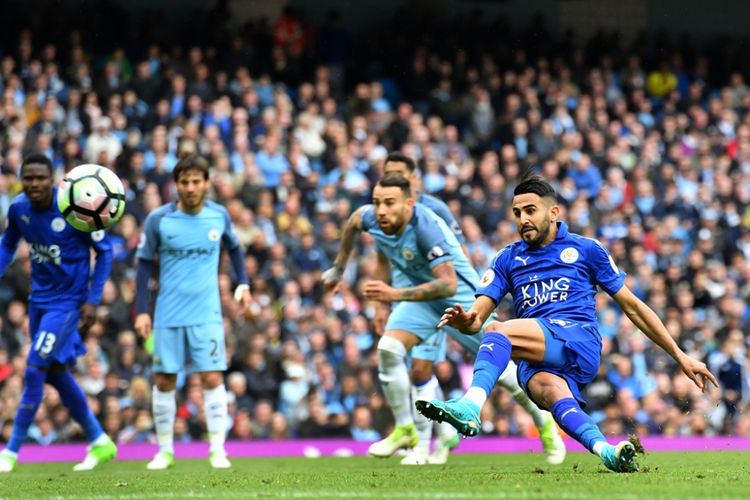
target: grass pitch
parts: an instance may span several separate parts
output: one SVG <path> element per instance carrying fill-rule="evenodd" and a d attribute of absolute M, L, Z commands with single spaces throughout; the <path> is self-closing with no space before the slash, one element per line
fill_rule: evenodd
<path fill-rule="evenodd" d="M 547 466 L 540 455 L 455 455 L 443 466 L 400 466 L 397 458 L 381 460 L 364 457 L 340 458 L 234 459 L 234 469 L 218 471 L 210 469 L 206 460 L 178 461 L 172 470 L 154 472 L 145 470 L 145 462 L 114 462 L 97 471 L 82 473 L 72 473 L 72 463 L 19 464 L 15 472 L 0 477 L 0 498 L 149 499 L 194 498 L 379 498 L 400 499 L 425 498 L 448 499 L 552 498 L 557 499 L 592 498 L 619 499 L 655 498 L 748 498 L 750 494 L 750 454 L 737 452 L 657 453 L 640 455 L 641 472 L 634 474 L 616 474 L 606 471 L 593 455 L 572 453 L 561 466 Z"/>

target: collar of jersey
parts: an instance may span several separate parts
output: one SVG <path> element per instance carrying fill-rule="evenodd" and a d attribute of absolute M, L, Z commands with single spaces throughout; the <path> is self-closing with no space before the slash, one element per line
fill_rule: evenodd
<path fill-rule="evenodd" d="M 564 238 L 568 235 L 568 227 L 566 223 L 562 221 L 556 222 L 558 230 L 556 234 L 555 241 L 560 240 Z M 526 250 L 529 248 L 527 243 L 523 240 L 519 240 L 522 250 Z"/>

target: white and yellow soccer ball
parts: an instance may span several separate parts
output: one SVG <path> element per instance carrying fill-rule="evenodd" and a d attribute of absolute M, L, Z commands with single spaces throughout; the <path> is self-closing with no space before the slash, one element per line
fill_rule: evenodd
<path fill-rule="evenodd" d="M 72 169 L 59 184 L 57 195 L 57 207 L 67 222 L 76 229 L 86 232 L 92 232 L 108 228 L 115 224 L 123 215 L 125 208 L 125 193 L 123 183 L 115 173 L 106 167 L 94 164 L 83 164 Z"/>

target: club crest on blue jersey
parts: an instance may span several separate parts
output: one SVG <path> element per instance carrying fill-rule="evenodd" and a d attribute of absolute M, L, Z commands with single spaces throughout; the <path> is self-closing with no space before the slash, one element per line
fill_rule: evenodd
<path fill-rule="evenodd" d="M 220 237 L 220 233 L 218 229 L 214 228 L 213 228 L 209 230 L 208 237 L 210 241 L 218 241 Z"/>
<path fill-rule="evenodd" d="M 572 247 L 564 248 L 560 254 L 560 258 L 563 262 L 568 264 L 573 263 L 577 261 L 579 257 L 579 253 L 577 249 Z"/>
<path fill-rule="evenodd" d="M 409 261 L 413 260 L 415 256 L 413 252 L 410 248 L 403 248 L 402 251 L 402 255 L 405 260 Z"/>
<path fill-rule="evenodd" d="M 56 217 L 52 219 L 50 226 L 54 232 L 62 232 L 65 228 L 65 222 L 63 218 L 59 217 Z"/>

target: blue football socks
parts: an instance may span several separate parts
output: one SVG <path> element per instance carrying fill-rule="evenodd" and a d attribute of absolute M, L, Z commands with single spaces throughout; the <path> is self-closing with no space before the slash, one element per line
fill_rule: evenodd
<path fill-rule="evenodd" d="M 14 422 L 11 437 L 8 444 L 7 449 L 14 453 L 18 453 L 27 436 L 29 428 L 33 422 L 39 406 L 43 398 L 44 386 L 46 373 L 45 371 L 29 365 L 26 369 L 24 375 L 24 387 L 21 399 Z"/>
<path fill-rule="evenodd" d="M 471 386 L 481 388 L 489 395 L 501 374 L 506 368 L 510 360 L 512 345 L 508 338 L 500 332 L 488 332 L 483 337 L 478 351 L 474 365 L 473 377 Z"/>
<path fill-rule="evenodd" d="M 558 401 L 552 406 L 551 411 L 555 420 L 562 429 L 569 435 L 585 446 L 590 452 L 595 453 L 594 448 L 595 443 L 607 441 L 591 417 L 584 412 L 577 401 L 573 398 L 565 398 Z"/>
<path fill-rule="evenodd" d="M 72 416 L 81 426 L 86 434 L 89 442 L 93 442 L 103 434 L 101 426 L 89 407 L 86 397 L 74 377 L 68 370 L 60 372 L 50 372 L 47 377 L 47 382 L 56 388 L 64 405 L 68 408 Z"/>

